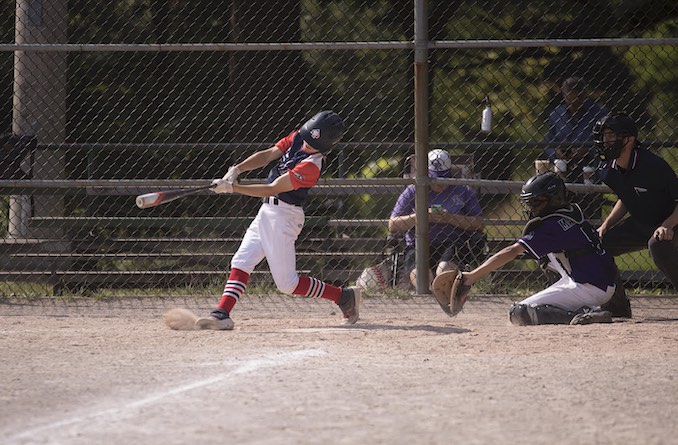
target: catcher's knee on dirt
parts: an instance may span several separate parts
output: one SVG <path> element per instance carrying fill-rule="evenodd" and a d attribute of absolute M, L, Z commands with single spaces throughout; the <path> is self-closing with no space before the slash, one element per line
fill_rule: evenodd
<path fill-rule="evenodd" d="M 580 310 L 574 311 L 568 311 L 549 304 L 535 306 L 524 304 L 513 304 L 509 310 L 509 319 L 512 324 L 519 326 L 549 324 L 569 324 L 574 316 L 581 312 Z"/>

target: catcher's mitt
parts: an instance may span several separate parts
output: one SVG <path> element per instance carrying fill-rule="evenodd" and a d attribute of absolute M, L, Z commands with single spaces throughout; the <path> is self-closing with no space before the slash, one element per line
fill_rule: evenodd
<path fill-rule="evenodd" d="M 463 274 L 460 270 L 454 269 L 442 273 L 436 276 L 432 284 L 432 291 L 437 301 L 445 313 L 452 317 L 456 316 L 462 309 L 465 302 L 468 296 L 471 286 L 464 284 Z"/>

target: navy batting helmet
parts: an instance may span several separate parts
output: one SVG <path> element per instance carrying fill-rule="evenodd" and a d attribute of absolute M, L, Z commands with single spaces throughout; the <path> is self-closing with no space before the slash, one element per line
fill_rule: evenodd
<path fill-rule="evenodd" d="M 326 110 L 318 113 L 306 122 L 301 128 L 299 132 L 303 140 L 313 148 L 323 153 L 329 152 L 338 141 L 342 138 L 345 129 L 342 118 L 336 113 L 330 110 Z"/>
<path fill-rule="evenodd" d="M 531 177 L 523 186 L 520 196 L 520 200 L 524 207 L 525 212 L 531 217 L 542 217 L 568 205 L 569 201 L 564 181 L 559 176 L 552 172 L 547 172 Z"/>
<path fill-rule="evenodd" d="M 632 118 L 624 113 L 610 113 L 595 123 L 593 130 L 593 137 L 595 146 L 601 159 L 605 160 L 616 159 L 621 153 L 624 144 L 623 139 L 630 136 L 638 137 L 638 130 L 636 124 Z M 616 134 L 616 141 L 612 144 L 606 145 L 604 139 L 604 132 L 607 128 Z"/>

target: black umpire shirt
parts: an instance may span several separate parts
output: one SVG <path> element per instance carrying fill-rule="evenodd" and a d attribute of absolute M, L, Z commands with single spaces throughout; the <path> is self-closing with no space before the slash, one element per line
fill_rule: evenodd
<path fill-rule="evenodd" d="M 664 221 L 673 211 L 678 201 L 678 179 L 675 172 L 665 160 L 657 155 L 645 149 L 637 148 L 632 151 L 628 170 L 624 170 L 618 166 L 615 160 L 603 167 L 598 173 L 602 181 L 609 186 L 623 203 L 632 218 L 642 223 L 656 227 Z"/>

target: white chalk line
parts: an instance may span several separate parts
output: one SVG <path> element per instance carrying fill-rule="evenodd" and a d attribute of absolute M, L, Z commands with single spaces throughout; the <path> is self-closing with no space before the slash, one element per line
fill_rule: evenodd
<path fill-rule="evenodd" d="M 289 333 L 345 333 L 368 332 L 368 330 L 359 328 L 352 327 L 340 328 L 342 327 L 328 328 L 323 327 L 321 328 L 297 328 L 283 329 L 282 332 Z"/>
<path fill-rule="evenodd" d="M 305 349 L 303 350 L 271 354 L 248 361 L 231 371 L 206 379 L 183 385 L 137 400 L 128 402 L 120 406 L 93 412 L 87 415 L 75 416 L 26 430 L 11 437 L 4 443 L 9 443 L 30 437 L 37 433 L 72 425 L 104 416 L 123 415 L 128 411 L 154 404 L 166 398 L 224 381 L 239 375 L 251 373 L 257 370 L 279 366 L 298 360 L 310 357 L 318 357 L 326 354 L 326 352 L 318 349 Z"/>

